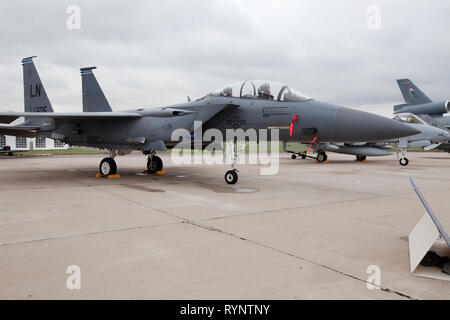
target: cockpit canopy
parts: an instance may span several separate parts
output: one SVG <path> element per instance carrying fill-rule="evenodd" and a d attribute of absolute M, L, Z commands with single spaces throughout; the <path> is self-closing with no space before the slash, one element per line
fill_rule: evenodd
<path fill-rule="evenodd" d="M 417 124 L 426 124 L 423 120 L 416 115 L 409 113 L 398 113 L 393 119 L 404 123 Z"/>
<path fill-rule="evenodd" d="M 248 81 L 234 83 L 215 91 L 210 94 L 217 96 L 231 97 L 247 99 L 257 99 L 290 102 L 299 102 L 312 99 L 288 86 L 274 81 L 256 80 L 246 80 Z"/>

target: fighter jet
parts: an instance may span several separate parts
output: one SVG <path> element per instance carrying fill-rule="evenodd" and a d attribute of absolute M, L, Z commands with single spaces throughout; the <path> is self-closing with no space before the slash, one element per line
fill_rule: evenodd
<path fill-rule="evenodd" d="M 394 113 L 398 113 L 409 112 L 417 115 L 430 125 L 443 129 L 450 129 L 450 116 L 444 116 L 444 114 L 448 113 L 450 108 L 450 102 L 448 101 L 434 102 L 427 96 L 409 79 L 398 79 L 397 83 L 405 100 L 405 104 L 395 105 L 394 108 Z M 450 152 L 450 143 L 442 143 L 436 148 Z"/>
<path fill-rule="evenodd" d="M 113 111 L 101 89 L 93 73 L 94 67 L 81 68 L 83 99 L 83 112 L 67 113 L 54 112 L 34 64 L 32 56 L 22 60 L 24 78 L 25 112 L 0 112 L 0 123 L 9 123 L 22 116 L 26 120 L 13 131 L 7 124 L 0 125 L 0 133 L 9 134 L 47 137 L 61 140 L 66 144 L 100 148 L 110 150 L 110 156 L 101 161 L 99 169 L 102 176 L 112 175 L 118 170 L 114 157 L 128 150 L 140 150 L 148 157 L 147 168 L 150 173 L 162 170 L 163 166 L 162 160 L 154 154 L 158 151 L 164 151 L 177 145 L 178 141 L 172 141 L 171 135 L 176 129 L 183 128 L 195 134 L 194 121 L 201 121 L 201 132 L 210 128 L 215 128 L 225 133 L 227 129 L 257 129 L 279 129 L 279 139 L 305 142 L 368 141 L 377 141 L 409 136 L 419 132 L 406 125 L 396 121 L 368 113 L 318 101 L 302 94 L 288 86 L 273 82 L 263 81 L 246 81 L 225 87 L 198 99 L 175 105 L 157 108 L 142 108 L 123 112 Z M 226 183 L 235 184 L 238 178 L 237 171 L 234 167 L 225 174 Z"/>
<path fill-rule="evenodd" d="M 387 151 L 394 149 L 389 143 L 394 143 L 397 147 L 397 157 L 399 148 L 402 154 L 398 162 L 403 166 L 408 165 L 409 161 L 405 156 L 407 148 L 424 148 L 425 152 L 431 150 L 440 146 L 443 142 L 447 142 L 450 138 L 450 134 L 447 130 L 438 128 L 430 125 L 416 115 L 409 113 L 396 114 L 393 119 L 406 124 L 412 128 L 420 131 L 420 133 L 410 136 L 383 142 L 367 142 L 345 143 L 322 143 L 313 147 L 314 151 L 318 153 L 317 157 L 318 161 L 325 161 L 327 157 L 325 151 L 351 155 L 355 155 L 357 161 L 365 161 L 367 156 L 385 156 L 393 154 Z M 292 152 L 292 159 L 296 159 L 297 155 L 303 158 L 310 157 L 305 151 L 298 153 Z"/>
<path fill-rule="evenodd" d="M 431 116 L 448 128 L 450 128 L 450 116 L 444 116 L 444 114 L 448 113 L 450 108 L 450 101 L 446 101 L 434 102 L 427 96 L 409 79 L 400 79 L 396 80 L 405 101 L 405 104 L 394 105 L 394 114 L 407 112 L 419 115 L 420 114 L 430 115 Z"/>

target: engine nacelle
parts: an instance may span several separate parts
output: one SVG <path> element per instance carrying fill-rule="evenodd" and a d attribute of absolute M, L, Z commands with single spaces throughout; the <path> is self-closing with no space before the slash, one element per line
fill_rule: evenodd
<path fill-rule="evenodd" d="M 450 104 L 449 100 L 444 102 L 433 102 L 424 104 L 414 105 L 405 104 L 399 105 L 394 106 L 394 114 L 401 113 L 425 114 L 432 114 L 436 115 L 441 114 L 448 113 L 450 108 Z"/>

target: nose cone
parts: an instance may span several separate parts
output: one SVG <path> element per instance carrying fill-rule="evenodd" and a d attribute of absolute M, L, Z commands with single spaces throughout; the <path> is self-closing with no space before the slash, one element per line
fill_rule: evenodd
<path fill-rule="evenodd" d="M 450 133 L 446 130 L 439 129 L 437 140 L 438 138 L 439 142 L 445 142 L 450 140 Z"/>
<path fill-rule="evenodd" d="M 391 119 L 373 114 L 357 110 L 342 107 L 337 111 L 336 120 L 336 133 L 339 141 L 344 141 L 348 142 L 357 141 L 381 141 L 410 136 L 421 132 L 407 125 Z"/>

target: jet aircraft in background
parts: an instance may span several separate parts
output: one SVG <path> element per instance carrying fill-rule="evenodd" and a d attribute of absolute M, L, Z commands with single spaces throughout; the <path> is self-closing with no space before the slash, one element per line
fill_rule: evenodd
<path fill-rule="evenodd" d="M 406 104 L 394 105 L 394 114 L 409 112 L 407 113 L 430 115 L 446 127 L 450 129 L 450 116 L 444 116 L 444 114 L 448 113 L 450 108 L 450 101 L 446 101 L 434 102 L 427 96 L 409 79 L 398 79 L 397 82 Z"/>
<path fill-rule="evenodd" d="M 450 108 L 450 102 L 448 101 L 434 102 L 427 96 L 409 79 L 398 79 L 397 83 L 405 100 L 405 104 L 395 105 L 394 108 L 394 113 L 398 113 L 409 112 L 417 115 L 430 125 L 443 129 L 450 130 L 450 116 L 443 116 L 448 113 Z M 450 152 L 450 143 L 442 143 L 436 148 Z"/>
<path fill-rule="evenodd" d="M 68 113 L 54 112 L 51 104 L 34 64 L 33 57 L 22 59 L 24 82 L 24 104 L 25 112 L 0 112 L 0 134 L 23 136 L 41 136 L 60 140 L 67 144 L 105 149 L 110 150 L 110 156 L 102 160 L 99 167 L 100 173 L 105 176 L 116 173 L 117 167 L 114 157 L 130 150 L 140 150 L 148 156 L 147 167 L 149 172 L 160 171 L 163 167 L 162 160 L 154 154 L 158 151 L 164 151 L 177 145 L 179 141 L 172 141 L 171 136 L 175 129 L 182 128 L 194 133 L 194 121 L 202 121 L 201 133 L 209 128 L 219 129 L 223 134 L 228 129 L 255 129 L 258 134 L 260 129 L 281 128 L 279 136 L 280 141 L 318 142 L 361 141 L 381 141 L 413 135 L 419 132 L 400 122 L 372 114 L 322 102 L 308 97 L 286 85 L 264 81 L 244 81 L 209 94 L 197 100 L 159 108 L 143 108 L 126 111 L 113 111 L 101 89 L 93 73 L 95 67 L 81 68 L 83 103 L 83 112 Z M 226 183 L 235 184 L 238 178 L 237 171 L 234 167 L 225 174 Z M 24 116 L 24 122 L 12 128 L 9 123 Z"/>
<path fill-rule="evenodd" d="M 355 155 L 357 161 L 364 161 L 367 156 L 382 156 L 393 155 L 388 151 L 394 149 L 389 143 L 395 143 L 397 146 L 397 150 L 400 149 L 401 155 L 399 162 L 402 166 L 408 165 L 409 161 L 405 155 L 407 148 L 423 148 L 427 151 L 439 147 L 443 142 L 447 142 L 450 138 L 450 134 L 447 130 L 438 128 L 428 124 L 416 115 L 409 113 L 397 114 L 393 119 L 403 123 L 421 132 L 420 133 L 410 136 L 383 142 L 367 142 L 345 143 L 322 143 L 313 147 L 315 152 L 319 153 L 317 159 L 320 161 L 326 161 L 327 157 L 325 151 L 351 155 Z M 294 153 L 290 156 L 294 159 L 298 156 L 304 159 L 309 157 L 306 152 Z"/>

